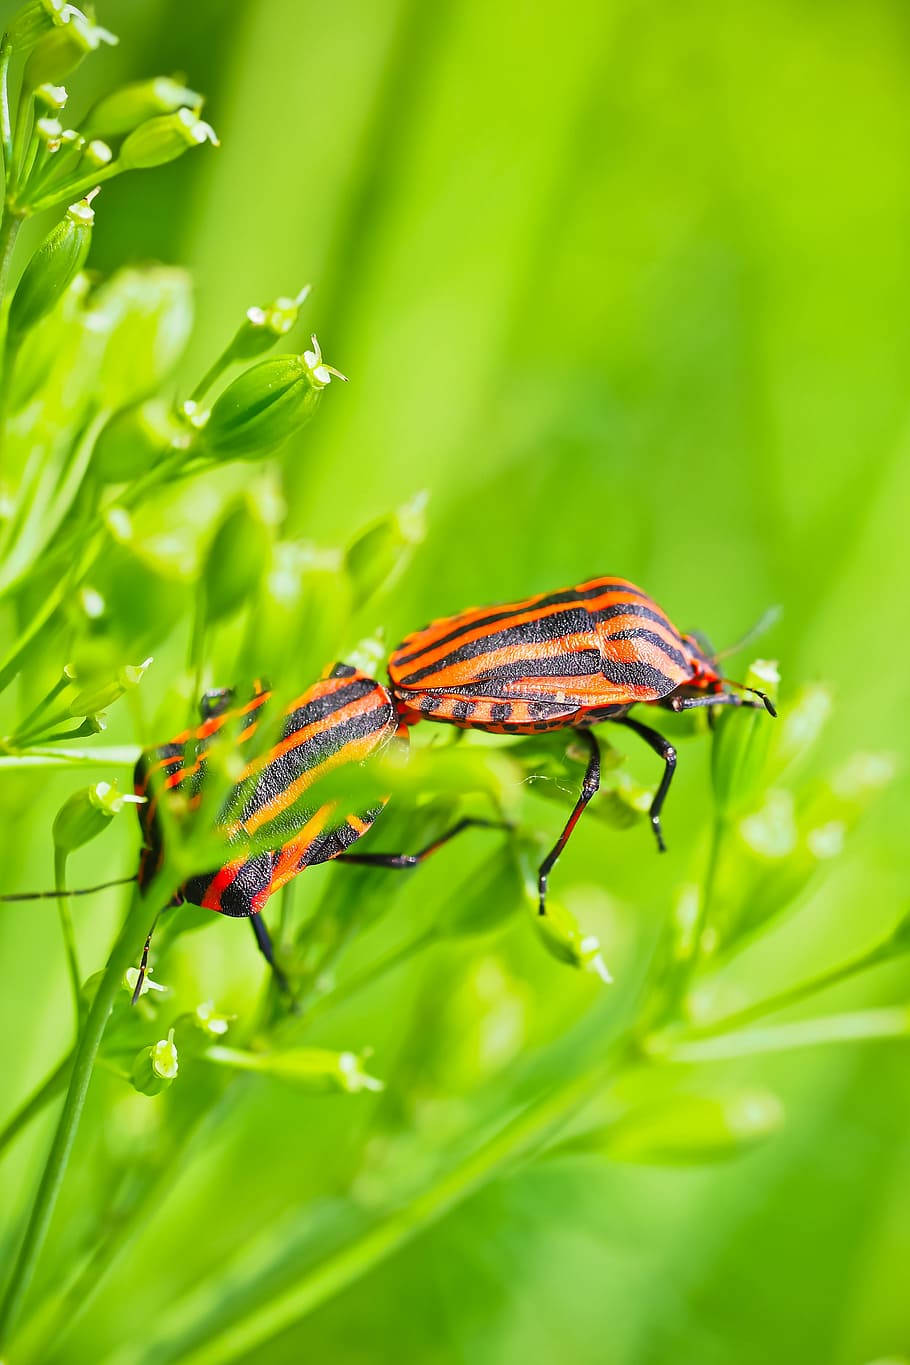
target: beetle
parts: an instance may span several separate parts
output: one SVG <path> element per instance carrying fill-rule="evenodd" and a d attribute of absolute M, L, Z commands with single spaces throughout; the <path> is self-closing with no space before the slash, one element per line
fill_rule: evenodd
<path fill-rule="evenodd" d="M 175 892 L 167 906 L 190 904 L 232 917 L 249 918 L 259 948 L 285 992 L 289 989 L 261 913 L 271 895 L 305 869 L 332 860 L 396 869 L 412 869 L 462 831 L 472 826 L 503 827 L 501 822 L 465 817 L 415 854 L 347 851 L 370 829 L 389 799 L 381 794 L 367 810 L 347 810 L 338 795 L 319 794 L 317 784 L 328 773 L 349 764 L 370 762 L 395 744 L 406 754 L 409 735 L 386 687 L 350 665 L 339 663 L 287 705 L 270 744 L 258 753 L 252 743 L 274 694 L 257 682 L 250 699 L 239 703 L 232 688 L 208 691 L 201 700 L 201 723 L 142 753 L 134 769 L 134 793 L 143 800 L 137 807 L 143 841 L 137 876 L 118 880 L 136 881 L 144 892 L 151 884 L 164 859 L 164 834 L 160 803 L 184 799 L 190 808 L 198 808 L 204 796 L 210 751 L 219 734 L 250 757 L 225 795 L 216 823 L 228 846 L 237 845 L 237 857 L 228 856 L 214 869 L 188 877 Z M 145 945 L 133 999 L 138 1000 L 146 973 L 151 935 Z M 1 896 L 7 900 L 57 896 L 57 891 Z M 91 887 L 65 893 L 86 894 L 103 888 Z"/>
<path fill-rule="evenodd" d="M 660 815 L 678 762 L 675 747 L 659 732 L 628 714 L 633 706 L 645 704 L 680 712 L 695 707 L 725 705 L 764 708 L 774 717 L 776 710 L 767 694 L 721 677 L 715 659 L 693 634 L 682 634 L 647 593 L 623 578 L 597 577 L 572 587 L 490 607 L 476 607 L 436 621 L 406 637 L 389 658 L 391 694 L 406 725 L 429 720 L 500 734 L 531 734 L 563 729 L 574 729 L 587 747 L 588 758 L 580 795 L 558 840 L 538 869 L 538 911 L 545 915 L 548 877 L 600 782 L 600 750 L 591 727 L 607 720 L 625 726 L 643 739 L 663 760 L 664 772 L 648 813 L 659 851 L 665 851 Z"/>

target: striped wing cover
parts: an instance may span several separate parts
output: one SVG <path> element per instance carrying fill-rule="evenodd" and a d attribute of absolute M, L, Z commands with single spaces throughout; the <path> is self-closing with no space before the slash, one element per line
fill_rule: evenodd
<path fill-rule="evenodd" d="M 472 609 L 436 622 L 406 638 L 390 658 L 389 673 L 394 697 L 407 721 L 424 717 L 499 732 L 552 729 L 608 717 L 637 702 L 656 702 L 693 678 L 690 649 L 664 612 L 641 589 L 622 579 L 604 577 L 589 580 L 579 586 L 494 607 Z"/>
<path fill-rule="evenodd" d="M 383 750 L 398 735 L 408 742 L 388 692 L 379 683 L 347 665 L 336 665 L 329 675 L 306 690 L 286 708 L 280 739 L 248 762 L 225 803 L 221 817 L 229 841 L 257 835 L 268 843 L 266 851 L 228 861 L 214 872 L 191 877 L 174 898 L 233 916 L 258 914 L 270 895 L 303 869 L 336 857 L 368 830 L 386 803 L 383 796 L 367 811 L 346 814 L 336 797 L 309 805 L 305 794 L 321 776 L 345 764 L 362 762 Z M 139 810 L 146 844 L 140 864 L 139 885 L 146 885 L 161 861 L 161 833 L 156 811 L 163 794 L 179 790 L 198 805 L 204 780 L 207 747 L 229 722 L 240 728 L 235 743 L 247 746 L 268 712 L 269 692 L 259 692 L 244 706 L 225 708 L 195 729 L 184 731 L 166 744 L 141 755 L 134 774 L 134 791 L 149 798 Z"/>

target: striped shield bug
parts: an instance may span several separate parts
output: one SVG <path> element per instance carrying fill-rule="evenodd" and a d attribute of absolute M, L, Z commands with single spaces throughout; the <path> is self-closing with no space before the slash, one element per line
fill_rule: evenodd
<path fill-rule="evenodd" d="M 501 822 L 464 818 L 416 853 L 350 853 L 351 846 L 369 830 L 386 805 L 388 796 L 377 793 L 366 808 L 353 811 L 345 805 L 343 771 L 333 785 L 326 779 L 351 764 L 366 764 L 396 745 L 407 752 L 408 732 L 386 688 L 350 665 L 337 664 L 286 707 L 267 744 L 258 752 L 252 742 L 263 723 L 273 693 L 257 684 L 249 701 L 238 703 L 230 688 L 206 693 L 201 704 L 202 722 L 139 756 L 133 777 L 143 844 L 136 878 L 141 889 L 149 887 L 164 858 L 162 803 L 171 811 L 199 809 L 211 785 L 210 758 L 221 737 L 232 756 L 244 759 L 224 791 L 218 794 L 219 807 L 215 824 L 227 854 L 214 869 L 190 876 L 176 891 L 168 905 L 191 904 L 229 916 L 250 918 L 258 945 L 284 989 L 288 988 L 260 913 L 271 895 L 305 869 L 332 860 L 397 869 L 413 868 L 457 834 L 471 826 L 502 827 Z M 139 999 L 148 959 L 150 936 L 144 951 L 133 999 Z M 56 896 L 57 891 L 1 896 L 7 901 Z M 65 894 L 86 894 L 103 888 L 94 887 Z"/>
<path fill-rule="evenodd" d="M 538 873 L 539 914 L 545 914 L 548 876 L 600 782 L 600 751 L 591 727 L 605 720 L 621 724 L 640 736 L 664 761 L 664 772 L 649 811 L 659 851 L 665 851 L 660 816 L 677 762 L 676 749 L 656 730 L 627 714 L 634 705 L 647 704 L 679 712 L 696 707 L 721 705 L 763 707 L 773 716 L 776 712 L 768 695 L 720 676 L 716 659 L 692 634 L 682 634 L 649 596 L 627 580 L 602 576 L 570 588 L 488 608 L 475 608 L 438 620 L 407 637 L 390 657 L 389 668 L 392 695 L 406 724 L 425 719 L 501 734 L 528 734 L 568 728 L 576 730 L 587 748 L 588 760 L 580 795 L 557 842 L 542 863 Z"/>

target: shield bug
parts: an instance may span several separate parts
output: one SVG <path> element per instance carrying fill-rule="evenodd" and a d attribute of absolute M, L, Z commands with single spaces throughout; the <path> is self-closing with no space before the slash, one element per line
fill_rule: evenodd
<path fill-rule="evenodd" d="M 769 696 L 720 676 L 715 657 L 693 635 L 680 633 L 662 609 L 643 590 L 620 578 L 598 577 L 574 587 L 492 607 L 471 609 L 436 621 L 407 637 L 390 657 L 389 668 L 392 695 L 406 724 L 430 720 L 502 734 L 527 734 L 569 728 L 577 731 L 589 754 L 581 792 L 560 837 L 538 870 L 539 913 L 545 914 L 548 876 L 600 782 L 600 752 L 591 727 L 606 720 L 621 724 L 640 736 L 664 761 L 664 771 L 649 812 L 659 850 L 664 850 L 660 816 L 677 762 L 676 749 L 657 731 L 628 714 L 633 706 L 647 704 L 679 712 L 695 707 L 722 705 L 764 707 L 772 716 L 776 714 Z"/>

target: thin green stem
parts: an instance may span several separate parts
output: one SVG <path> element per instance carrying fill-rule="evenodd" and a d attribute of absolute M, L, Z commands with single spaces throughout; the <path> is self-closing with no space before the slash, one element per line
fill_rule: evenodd
<path fill-rule="evenodd" d="M 108 746 L 90 750 L 57 749 L 49 753 L 33 750 L 26 754 L 0 754 L 0 770 L 20 771 L 26 768 L 115 766 L 132 769 L 139 755 L 140 749 L 134 746 Z"/>
<path fill-rule="evenodd" d="M 194 403 L 200 402 L 232 363 L 231 348 L 229 345 L 213 363 L 193 390 L 190 396 L 190 401 Z"/>
<path fill-rule="evenodd" d="M 108 165 L 94 170 L 91 174 L 57 187 L 50 193 L 29 206 L 30 212 L 37 213 L 76 201 L 98 185 L 118 175 L 124 168 L 117 163 L 113 162 Z"/>
<path fill-rule="evenodd" d="M 0 1154 L 15 1140 L 17 1136 L 64 1088 L 71 1064 L 73 1054 L 69 1053 L 11 1117 L 0 1131 Z"/>
<path fill-rule="evenodd" d="M 476 1151 L 434 1181 L 406 1206 L 394 1209 L 354 1241 L 306 1273 L 289 1288 L 218 1332 L 208 1334 L 203 1345 L 180 1356 L 183 1365 L 224 1365 L 242 1357 L 303 1318 L 366 1275 L 518 1161 L 540 1146 L 598 1091 L 628 1055 L 629 1043 L 623 1038 L 593 1067 L 541 1096 Z"/>
<path fill-rule="evenodd" d="M 124 972 L 139 957 L 152 917 L 149 906 L 137 888 L 124 924 L 111 952 L 92 1006 L 78 1040 L 64 1105 L 41 1176 L 17 1259 L 12 1271 L 0 1312 L 0 1350 L 4 1346 L 20 1312 L 46 1238 L 71 1154 L 98 1051 Z"/>
<path fill-rule="evenodd" d="M 55 847 L 54 863 L 55 881 L 55 888 L 59 893 L 57 899 L 58 912 L 70 979 L 75 1017 L 75 1028 L 77 1038 L 81 1027 L 83 1010 L 82 995 L 82 976 L 79 966 L 75 932 L 71 910 L 71 900 L 66 891 L 66 873 L 67 851 L 59 847 Z"/>
<path fill-rule="evenodd" d="M 9 191 L 12 166 L 12 129 L 9 94 L 9 68 L 12 52 L 12 45 L 6 33 L 0 41 L 0 145 L 2 149 L 5 182 L 5 194 Z"/>
<path fill-rule="evenodd" d="M 63 673 L 54 685 L 20 723 L 16 732 L 9 742 L 14 745 L 20 741 L 21 736 L 28 733 L 34 729 L 34 724 L 52 702 L 71 684 L 71 680 Z"/>
<path fill-rule="evenodd" d="M 876 947 L 862 957 L 836 967 L 708 1024 L 687 1027 L 675 1035 L 684 1042 L 706 1039 L 729 1034 L 756 1020 L 796 1005 L 888 959 L 887 945 Z"/>
<path fill-rule="evenodd" d="M 653 1061 L 685 1063 L 703 1063 L 792 1050 L 810 1046 L 888 1038 L 905 1038 L 910 1036 L 910 1006 L 897 1006 L 810 1018 L 751 1030 L 738 1030 L 713 1037 L 689 1041 L 672 1042 L 664 1035 L 657 1035 L 646 1041 L 646 1050 Z"/>

